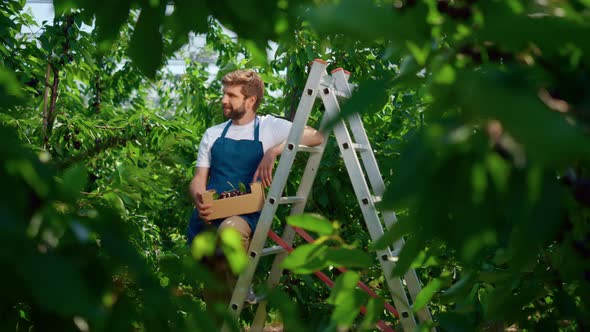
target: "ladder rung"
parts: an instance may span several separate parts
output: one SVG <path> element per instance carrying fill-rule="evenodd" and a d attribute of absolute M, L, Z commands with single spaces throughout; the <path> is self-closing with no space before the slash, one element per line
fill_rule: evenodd
<path fill-rule="evenodd" d="M 366 151 L 368 150 L 367 146 L 361 144 L 355 143 L 353 143 L 352 146 L 356 151 L 360 151 L 361 152 Z"/>
<path fill-rule="evenodd" d="M 380 203 L 382 201 L 382 197 L 380 196 L 373 196 L 373 202 L 376 203 Z"/>
<path fill-rule="evenodd" d="M 281 204 L 288 204 L 297 203 L 305 201 L 305 199 L 304 197 L 296 196 L 289 196 L 287 197 L 282 197 L 280 198 L 278 203 Z"/>
<path fill-rule="evenodd" d="M 343 98 L 347 99 L 351 97 L 349 94 L 344 93 L 337 90 L 333 89 L 332 92 L 336 97 Z"/>
<path fill-rule="evenodd" d="M 344 149 L 348 149 L 352 147 L 355 151 L 363 152 L 368 150 L 368 147 L 364 145 L 356 143 L 350 143 L 350 146 L 349 143 L 343 143 L 343 147 Z"/>
<path fill-rule="evenodd" d="M 299 145 L 298 150 L 299 151 L 313 153 L 321 152 L 321 147 L 318 146 L 312 147 L 304 145 Z"/>
<path fill-rule="evenodd" d="M 284 252 L 286 252 L 286 250 L 282 247 L 277 245 L 277 246 L 268 247 L 263 249 L 261 256 L 265 256 L 272 255 Z"/>
<path fill-rule="evenodd" d="M 352 96 L 347 92 L 343 92 L 335 88 L 331 79 L 326 79 L 320 83 L 320 92 L 325 94 L 324 89 L 331 89 L 333 94 L 338 97 L 345 98 L 349 98 Z M 357 85 L 353 84 L 348 84 L 348 87 L 351 92 L 357 89 Z M 319 92 L 317 96 L 320 96 Z"/>
<path fill-rule="evenodd" d="M 399 256 L 401 249 L 395 249 L 391 251 L 391 256 L 387 256 L 385 255 L 381 258 L 385 261 L 389 261 L 396 262 L 399 260 Z"/>

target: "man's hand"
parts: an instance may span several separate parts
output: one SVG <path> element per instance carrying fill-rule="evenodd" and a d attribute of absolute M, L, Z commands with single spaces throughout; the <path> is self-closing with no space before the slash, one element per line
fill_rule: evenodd
<path fill-rule="evenodd" d="M 209 172 L 209 168 L 203 167 L 197 167 L 194 178 L 191 182 L 189 189 L 195 206 L 199 212 L 201 219 L 208 223 L 207 217 L 212 213 L 211 209 L 211 204 L 204 204 L 202 199 L 202 195 L 206 190 L 206 185 L 208 178 Z"/>
<path fill-rule="evenodd" d="M 199 193 L 197 194 L 197 198 L 195 201 L 195 205 L 198 211 L 199 211 L 199 215 L 204 222 L 208 224 L 210 224 L 208 217 L 212 212 L 211 207 L 213 205 L 203 203 L 202 199 L 202 195 Z"/>
<path fill-rule="evenodd" d="M 277 157 L 282 151 L 285 144 L 281 143 L 269 149 L 265 154 L 260 162 L 256 171 L 253 178 L 253 182 L 256 182 L 259 178 L 262 183 L 264 187 L 269 187 L 272 182 L 273 169 Z"/>

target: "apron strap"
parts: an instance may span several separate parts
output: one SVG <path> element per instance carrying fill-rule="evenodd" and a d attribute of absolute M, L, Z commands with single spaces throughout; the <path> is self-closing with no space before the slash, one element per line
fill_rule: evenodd
<path fill-rule="evenodd" d="M 259 120 L 258 116 L 256 116 L 255 121 L 254 137 L 254 141 L 259 141 Z"/>
<path fill-rule="evenodd" d="M 221 138 L 225 138 L 225 136 L 228 130 L 231 125 L 231 121 L 230 119 L 228 123 L 225 127 L 221 135 Z"/>

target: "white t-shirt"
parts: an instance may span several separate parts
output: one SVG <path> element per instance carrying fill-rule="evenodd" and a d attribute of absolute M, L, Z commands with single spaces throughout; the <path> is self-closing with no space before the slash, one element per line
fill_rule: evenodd
<path fill-rule="evenodd" d="M 262 143 L 264 153 L 272 147 L 286 140 L 290 131 L 292 123 L 287 120 L 275 117 L 270 115 L 259 116 L 259 139 Z M 200 143 L 196 166 L 210 168 L 211 164 L 211 157 L 210 150 L 214 143 L 221 135 L 225 127 L 230 120 L 209 128 L 205 132 Z M 256 120 L 244 125 L 230 125 L 225 137 L 236 140 L 254 140 L 254 125 Z"/>

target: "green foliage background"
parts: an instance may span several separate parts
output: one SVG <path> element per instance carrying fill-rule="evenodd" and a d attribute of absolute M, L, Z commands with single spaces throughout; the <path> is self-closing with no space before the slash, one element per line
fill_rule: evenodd
<path fill-rule="evenodd" d="M 279 288 L 268 295 L 275 317 L 291 330 L 372 330 L 377 318 L 395 326 L 397 320 L 353 287 L 358 279 L 372 285 L 386 300 L 389 296 L 375 259 L 363 254 L 403 237 L 408 241 L 392 274 L 401 275 L 408 268 L 416 268 L 425 286 L 414 306 L 430 305 L 437 329 L 453 331 L 515 327 L 522 330 L 590 330 L 590 172 L 588 167 L 590 110 L 590 2 L 585 0 L 557 1 L 492 0 L 338 1 L 174 1 L 172 14 L 166 14 L 166 1 L 123 1 L 55 0 L 56 20 L 37 24 L 24 9 L 24 0 L 11 0 L 0 3 L 0 159 L 0 238 L 3 242 L 0 323 L 1 330 L 214 330 L 216 322 L 226 316 L 223 304 L 209 315 L 201 298 L 202 288 L 217 285 L 210 272 L 193 258 L 185 244 L 184 231 L 192 208 L 186 190 L 192 175 L 198 142 L 206 128 L 221 121 L 219 76 L 236 68 L 257 67 L 271 91 L 260 111 L 292 117 L 301 95 L 310 61 L 318 57 L 350 71 L 358 89 L 342 111 L 361 113 L 388 187 L 382 205 L 398 212 L 399 222 L 377 243 L 370 242 L 336 145 L 329 143 L 308 209 L 324 216 L 289 221 L 318 232 L 321 242 L 297 249 Z M 160 68 L 187 40 L 190 31 L 206 35 L 208 51 L 216 55 L 217 77 L 210 80 L 205 64 L 187 60 L 186 74 L 175 76 Z M 307 274 L 310 268 L 323 268 L 338 281 L 332 292 Z M 298 160 L 286 191 L 295 192 L 305 160 Z M 278 43 L 276 54 L 267 58 L 266 49 L 270 40 Z M 238 33 L 237 41 L 224 34 L 220 23 Z M 246 310 L 239 324 L 248 325 L 253 313 Z M 352 272 L 340 274 L 333 266 L 353 266 Z M 276 225 L 285 224 L 287 211 L 279 211 Z M 310 121 L 316 128 L 322 112 L 317 110 Z M 361 304 L 370 310 L 364 319 L 357 314 Z M 350 253 L 343 261 L 333 252 Z M 91 30 L 81 29 L 83 23 L 96 27 Z M 262 269 L 272 263 L 263 259 Z"/>

